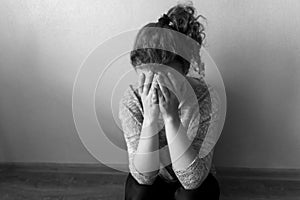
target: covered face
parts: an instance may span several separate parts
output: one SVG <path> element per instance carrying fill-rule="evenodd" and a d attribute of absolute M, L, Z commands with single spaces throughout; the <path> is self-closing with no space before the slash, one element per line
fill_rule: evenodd
<path fill-rule="evenodd" d="M 161 64 L 152 63 L 150 64 L 143 64 L 137 67 L 136 70 L 139 76 L 141 72 L 142 73 L 147 74 L 151 71 L 155 73 L 153 74 L 160 74 L 162 77 L 164 81 L 164 86 L 168 88 L 170 90 L 180 99 L 185 95 L 186 88 L 186 84 L 188 84 L 188 83 L 185 76 L 180 69 L 181 68 L 179 64 L 173 63 L 169 65 L 165 65 Z M 157 79 L 153 78 L 152 83 Z"/>

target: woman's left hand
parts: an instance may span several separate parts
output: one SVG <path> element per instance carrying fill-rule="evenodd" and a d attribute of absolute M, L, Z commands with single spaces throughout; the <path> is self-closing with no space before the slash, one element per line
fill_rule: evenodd
<path fill-rule="evenodd" d="M 179 92 L 178 89 L 177 83 L 174 76 L 170 73 L 165 74 L 163 73 L 158 73 L 157 79 L 158 87 L 159 85 L 158 91 L 159 103 L 159 107 L 162 114 L 163 119 L 166 123 L 166 121 L 175 119 L 179 118 L 178 108 L 179 104 L 179 102 L 174 92 L 177 93 Z M 170 88 L 167 87 L 172 87 Z"/>

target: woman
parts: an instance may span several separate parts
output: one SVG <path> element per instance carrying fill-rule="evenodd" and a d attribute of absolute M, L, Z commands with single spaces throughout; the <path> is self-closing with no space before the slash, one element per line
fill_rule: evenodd
<path fill-rule="evenodd" d="M 131 62 L 136 71 L 140 72 L 138 82 L 128 88 L 120 102 L 119 114 L 128 150 L 130 171 L 125 184 L 125 200 L 132 200 L 163 199 L 174 199 L 178 200 L 207 199 L 212 200 L 219 199 L 220 189 L 212 163 L 213 149 L 204 157 L 200 157 L 200 148 L 210 125 L 212 125 L 214 113 L 209 88 L 200 75 L 195 78 L 188 75 L 194 68 L 198 73 L 203 75 L 204 68 L 201 64 L 199 53 L 205 35 L 203 25 L 197 21 L 198 17 L 195 16 L 195 9 L 192 5 L 178 4 L 172 8 L 155 23 L 149 23 L 140 30 L 136 37 L 134 49 L 131 53 Z M 180 82 L 179 74 L 185 78 L 192 88 L 196 98 L 196 105 L 188 103 L 191 98 L 187 98 L 183 101 L 185 95 L 179 96 L 183 94 L 184 82 Z M 195 42 L 179 39 L 174 31 L 186 36 Z M 198 121 L 191 118 L 198 112 L 200 117 Z M 150 28 L 163 28 L 169 32 L 153 30 Z M 192 124 L 197 125 L 193 129 Z"/>

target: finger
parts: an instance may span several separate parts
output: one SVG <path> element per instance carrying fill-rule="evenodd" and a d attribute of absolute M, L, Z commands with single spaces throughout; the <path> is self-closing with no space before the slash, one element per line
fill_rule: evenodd
<path fill-rule="evenodd" d="M 163 84 L 165 84 L 163 86 L 167 87 L 169 91 L 174 91 L 174 89 L 173 85 L 168 76 L 166 73 L 161 73 L 162 79 L 161 79 Z"/>
<path fill-rule="evenodd" d="M 143 93 L 143 89 L 144 85 L 143 87 L 145 80 L 145 75 L 142 71 L 139 76 L 138 86 L 138 90 L 141 95 Z"/>
<path fill-rule="evenodd" d="M 168 71 L 167 75 L 169 78 L 169 79 L 173 84 L 173 86 L 174 90 L 172 91 L 170 91 L 170 98 L 174 98 L 179 99 L 177 98 L 181 99 L 181 92 L 180 83 L 177 77 L 177 80 L 175 76 L 175 75 L 169 72 Z"/>
<path fill-rule="evenodd" d="M 159 100 L 159 98 L 157 93 L 157 89 L 156 87 L 152 93 L 152 101 L 154 104 L 158 104 Z"/>
<path fill-rule="evenodd" d="M 148 95 L 153 95 L 153 93 L 155 90 L 156 87 L 157 89 L 157 81 L 154 79 L 156 79 L 156 75 L 154 73 L 152 80 L 152 82 L 150 82 L 149 87 L 150 87 L 148 93 Z"/>
<path fill-rule="evenodd" d="M 174 90 L 173 92 L 178 93 L 180 89 L 180 84 L 179 80 L 175 78 L 174 74 L 173 74 L 169 72 L 168 71 L 167 75 L 169 79 L 173 86 Z"/>
<path fill-rule="evenodd" d="M 160 88 L 158 86 L 157 90 L 158 98 L 159 98 L 159 102 L 165 101 L 164 95 L 163 94 Z"/>
<path fill-rule="evenodd" d="M 145 84 L 144 85 L 143 91 L 147 96 L 148 94 L 150 89 L 154 74 L 152 71 L 149 71 L 146 76 Z"/>
<path fill-rule="evenodd" d="M 158 83 L 158 85 L 164 97 L 164 99 L 165 99 L 169 98 L 170 94 L 168 88 L 167 88 L 163 78 L 161 75 L 158 75 L 157 81 Z"/>
<path fill-rule="evenodd" d="M 149 91 L 149 94 L 147 95 L 150 95 L 151 100 L 153 103 L 157 103 L 158 101 L 157 86 L 155 85 L 157 85 L 156 81 L 154 82 L 153 82 Z M 155 77 L 154 78 L 155 80 Z"/>

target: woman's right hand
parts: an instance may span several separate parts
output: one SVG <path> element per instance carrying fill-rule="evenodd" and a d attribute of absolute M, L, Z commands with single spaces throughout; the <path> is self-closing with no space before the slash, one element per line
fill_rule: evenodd
<path fill-rule="evenodd" d="M 151 71 L 149 71 L 144 74 L 142 71 L 139 76 L 139 86 L 138 90 L 141 97 L 143 106 L 144 114 L 144 122 L 149 124 L 156 123 L 157 121 L 160 110 L 159 111 L 158 96 L 158 92 L 157 94 L 158 86 L 156 80 L 156 75 Z"/>

